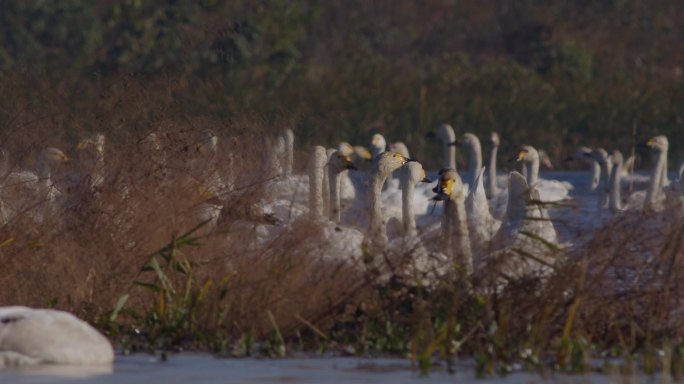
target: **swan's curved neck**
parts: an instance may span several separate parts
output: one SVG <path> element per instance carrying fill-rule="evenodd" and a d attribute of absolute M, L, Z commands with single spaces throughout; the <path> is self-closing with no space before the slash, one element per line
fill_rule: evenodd
<path fill-rule="evenodd" d="M 388 241 L 384 223 L 381 202 L 381 192 L 388 175 L 375 169 L 372 171 L 369 189 L 369 210 L 370 214 L 369 227 L 369 235 L 373 244 L 379 247 L 383 248 L 387 245 Z"/>
<path fill-rule="evenodd" d="M 621 192 L 620 190 L 621 186 L 620 184 L 623 165 L 620 161 L 613 163 L 612 167 L 610 179 L 610 186 L 609 207 L 612 213 L 618 212 L 621 208 Z"/>
<path fill-rule="evenodd" d="M 457 265 L 460 268 L 468 275 L 472 272 L 473 268 L 472 253 L 467 222 L 465 206 L 463 198 L 459 196 L 460 191 L 453 192 L 449 199 L 445 203 L 443 227 L 443 234 L 447 248 L 448 253 L 450 253 L 453 260 Z"/>
<path fill-rule="evenodd" d="M 536 185 L 538 181 L 540 164 L 538 156 L 535 156 L 529 164 L 529 168 L 527 171 L 528 186 L 532 186 Z"/>
<path fill-rule="evenodd" d="M 481 146 L 477 144 L 470 145 L 468 149 L 469 161 L 470 185 L 474 185 L 475 180 L 477 177 L 482 166 L 482 159 Z"/>
<path fill-rule="evenodd" d="M 404 235 L 407 236 L 416 236 L 416 226 L 414 209 L 413 204 L 415 186 L 412 181 L 411 172 L 409 167 L 402 167 L 400 184 L 402 189 L 402 220 Z"/>
<path fill-rule="evenodd" d="M 452 144 L 455 139 L 451 141 L 448 140 L 448 138 L 444 138 L 442 143 L 443 147 L 443 168 L 453 169 L 457 169 L 456 166 L 456 147 Z"/>
<path fill-rule="evenodd" d="M 663 151 L 657 151 L 655 158 L 655 163 L 652 171 L 648 189 L 647 190 L 645 202 L 645 208 L 649 209 L 653 209 L 655 205 L 657 195 L 659 194 L 661 188 L 662 182 L 663 173 L 666 168 L 666 162 L 667 152 Z"/>
<path fill-rule="evenodd" d="M 597 188 L 600 182 L 601 172 L 601 168 L 600 164 L 596 161 L 592 160 L 591 162 L 592 172 L 591 176 L 592 178 L 591 180 L 590 191 L 595 191 Z"/>
<path fill-rule="evenodd" d="M 491 198 L 499 193 L 499 190 L 497 182 L 496 169 L 497 155 L 498 149 L 498 145 L 493 145 L 490 153 L 488 175 L 488 180 L 487 197 Z"/>

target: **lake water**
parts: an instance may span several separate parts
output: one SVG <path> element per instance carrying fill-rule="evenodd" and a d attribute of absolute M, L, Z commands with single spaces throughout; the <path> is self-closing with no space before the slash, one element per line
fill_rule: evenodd
<path fill-rule="evenodd" d="M 335 357 L 317 358 L 253 359 L 255 358 L 233 359 L 216 358 L 205 354 L 188 354 L 170 355 L 166 362 L 156 357 L 142 354 L 117 357 L 113 367 L 94 367 L 46 366 L 15 368 L 0 370 L 0 383 L 142 383 L 146 384 L 159 383 L 169 384 L 182 383 L 293 383 L 339 384 L 354 383 L 389 383 L 398 384 L 421 383 L 489 383 L 500 382 L 511 383 L 620 383 L 661 382 L 657 376 L 647 377 L 643 375 L 628 377 L 594 373 L 582 375 L 573 375 L 553 373 L 543 375 L 536 373 L 516 372 L 503 376 L 477 377 L 472 363 L 461 362 L 456 365 L 456 374 L 450 374 L 437 368 L 427 377 L 420 376 L 408 359 Z"/>

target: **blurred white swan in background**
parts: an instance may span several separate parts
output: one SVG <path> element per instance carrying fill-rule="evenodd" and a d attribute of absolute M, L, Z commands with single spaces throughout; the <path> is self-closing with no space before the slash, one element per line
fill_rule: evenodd
<path fill-rule="evenodd" d="M 497 170 L 497 160 L 498 148 L 500 144 L 500 138 L 497 132 L 492 132 L 488 141 L 490 145 L 489 165 L 486 195 L 488 199 L 492 199 L 499 194 L 500 190 L 498 183 Z"/>
<path fill-rule="evenodd" d="M 0 307 L 0 365 L 65 364 L 81 365 L 92 364 L 112 364 L 114 357 L 114 352 L 109 340 L 88 324 L 67 312 L 49 309 L 35 309 L 18 306 Z"/>
<path fill-rule="evenodd" d="M 557 202 L 567 199 L 569 195 L 569 191 L 573 188 L 570 183 L 554 180 L 540 179 L 539 174 L 540 160 L 539 155 L 536 149 L 529 145 L 523 145 L 515 158 L 515 160 L 524 164 L 527 171 L 527 183 L 530 187 L 534 187 L 539 193 L 541 201 L 546 202 Z"/>
<path fill-rule="evenodd" d="M 53 216 L 59 206 L 63 205 L 62 195 L 53 178 L 54 171 L 62 168 L 68 160 L 67 156 L 59 149 L 52 147 L 48 147 L 41 151 L 37 163 L 36 172 L 26 171 L 11 171 L 7 154 L 3 155 L 5 172 L 0 177 L 0 199 L 2 203 L 2 221 L 5 223 L 19 216 L 25 215 L 36 223 L 43 223 L 49 217 Z"/>

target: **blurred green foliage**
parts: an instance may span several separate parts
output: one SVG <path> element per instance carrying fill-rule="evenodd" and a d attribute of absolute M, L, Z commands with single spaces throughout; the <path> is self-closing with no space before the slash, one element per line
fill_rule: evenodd
<path fill-rule="evenodd" d="M 382 132 L 392 141 L 404 140 L 421 158 L 436 146 L 424 140 L 424 133 L 447 121 L 460 132 L 472 131 L 483 137 L 497 130 L 509 146 L 524 142 L 544 147 L 557 160 L 580 143 L 629 150 L 634 140 L 656 133 L 668 134 L 674 148 L 684 137 L 682 114 L 684 103 L 682 34 L 677 29 L 684 12 L 684 4 L 666 1 L 644 2 L 636 0 L 593 1 L 531 0 L 478 2 L 449 0 L 364 1 L 360 0 L 197 0 L 96 0 L 33 1 L 9 0 L 0 3 L 0 56 L 4 93 L 0 98 L 0 125 L 12 125 L 11 112 L 18 98 L 40 110 L 40 105 L 44 88 L 67 89 L 70 97 L 57 99 L 74 114 L 93 108 L 88 104 L 123 78 L 148 85 L 149 103 L 172 103 L 175 117 L 208 116 L 226 120 L 248 111 L 270 121 L 293 120 L 300 144 L 325 143 L 330 146 L 340 139 L 365 145 L 374 131 Z M 20 91 L 8 89 L 8 78 L 28 78 L 51 85 Z M 77 124 L 63 124 L 67 129 L 102 130 L 95 119 L 84 119 Z M 172 88 L 160 89 L 159 82 L 174 83 Z"/>

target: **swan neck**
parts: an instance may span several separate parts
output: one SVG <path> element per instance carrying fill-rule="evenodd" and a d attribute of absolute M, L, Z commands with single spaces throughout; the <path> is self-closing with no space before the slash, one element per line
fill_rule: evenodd
<path fill-rule="evenodd" d="M 496 174 L 496 166 L 497 158 L 498 146 L 494 145 L 491 150 L 489 162 L 488 176 L 488 195 L 487 197 L 491 198 L 497 194 L 498 194 L 498 188 Z"/>
<path fill-rule="evenodd" d="M 456 169 L 456 147 L 450 143 L 444 140 L 443 145 L 443 153 L 444 157 L 443 162 L 443 167 L 446 168 Z"/>
<path fill-rule="evenodd" d="M 416 233 L 416 229 L 415 216 L 413 204 L 415 186 L 411 179 L 410 169 L 407 167 L 402 170 L 401 178 L 402 198 L 402 223 L 405 236 L 409 236 Z"/>
<path fill-rule="evenodd" d="M 663 169 L 665 167 L 666 157 L 666 152 L 659 152 L 656 157 L 656 159 L 651 175 L 645 201 L 647 209 L 653 209 L 655 204 L 656 198 L 661 188 L 662 183 Z"/>
<path fill-rule="evenodd" d="M 482 167 L 482 158 L 481 149 L 479 145 L 471 145 L 469 149 L 469 171 L 471 178 L 471 185 L 474 185 L 475 180 L 479 172 Z"/>
<path fill-rule="evenodd" d="M 611 212 L 615 213 L 621 209 L 621 197 L 620 184 L 623 164 L 617 161 L 612 167 L 610 181 L 610 190 L 609 205 Z"/>
<path fill-rule="evenodd" d="M 592 161 L 591 163 L 592 169 L 590 191 L 595 191 L 597 188 L 599 184 L 601 175 L 601 169 L 600 165 L 597 161 L 593 160 Z"/>
<path fill-rule="evenodd" d="M 381 202 L 381 196 L 382 188 L 388 176 L 376 170 L 375 170 L 372 175 L 369 188 L 369 211 L 370 215 L 369 226 L 369 233 L 372 243 L 380 247 L 384 247 L 388 241 L 384 225 Z"/>
<path fill-rule="evenodd" d="M 456 198 L 452 195 L 445 204 L 444 219 L 444 232 L 447 248 L 451 254 L 452 259 L 459 269 L 463 270 L 467 276 L 472 272 L 473 268 L 471 247 L 464 202 L 462 198 Z"/>
<path fill-rule="evenodd" d="M 309 194 L 310 216 L 312 220 L 318 220 L 322 218 L 324 214 L 323 187 L 324 177 L 324 171 L 325 153 L 322 154 L 315 150 L 314 155 L 309 170 Z"/>
<path fill-rule="evenodd" d="M 529 163 L 528 176 L 527 174 L 528 180 L 528 185 L 531 187 L 535 185 L 537 183 L 539 175 L 539 171 L 540 163 L 538 157 L 536 157 Z"/>

